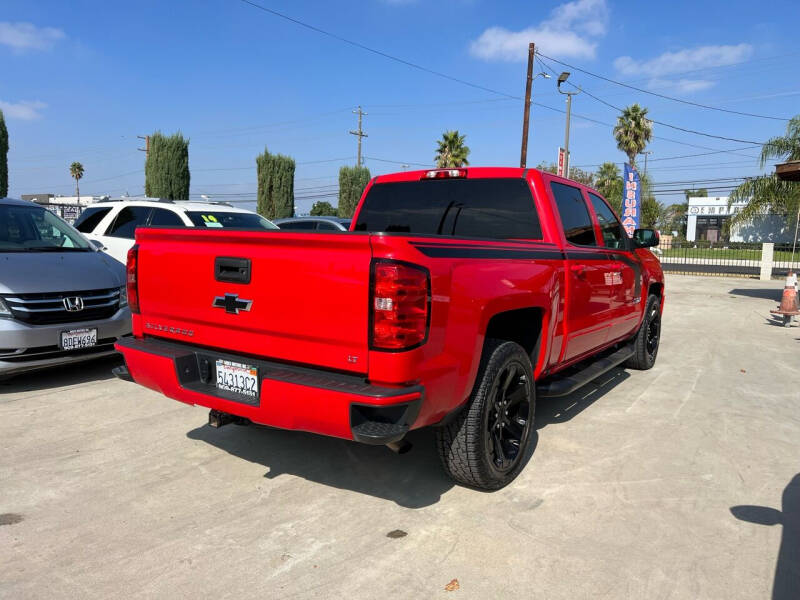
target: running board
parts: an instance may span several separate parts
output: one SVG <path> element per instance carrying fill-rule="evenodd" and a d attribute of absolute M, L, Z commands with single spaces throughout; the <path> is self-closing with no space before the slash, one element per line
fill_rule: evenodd
<path fill-rule="evenodd" d="M 536 391 L 538 397 L 558 397 L 567 395 L 571 393 L 629 359 L 635 352 L 635 344 L 629 344 L 606 356 L 590 361 L 585 368 L 562 377 L 557 375 L 545 382 L 537 386 Z"/>

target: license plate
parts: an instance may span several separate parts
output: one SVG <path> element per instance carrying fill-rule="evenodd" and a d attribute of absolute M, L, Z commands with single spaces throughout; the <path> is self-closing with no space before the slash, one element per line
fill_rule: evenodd
<path fill-rule="evenodd" d="M 234 393 L 245 397 L 249 399 L 258 399 L 258 370 L 256 367 L 240 363 L 218 359 L 216 362 L 216 388 L 219 390 Z"/>
<path fill-rule="evenodd" d="M 64 350 L 75 350 L 95 346 L 97 343 L 97 328 L 83 329 L 70 330 L 61 332 L 60 346 Z"/>

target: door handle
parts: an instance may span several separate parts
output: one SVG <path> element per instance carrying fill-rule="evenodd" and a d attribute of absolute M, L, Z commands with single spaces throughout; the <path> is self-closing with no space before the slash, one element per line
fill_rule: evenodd
<path fill-rule="evenodd" d="M 570 267 L 570 271 L 579 277 L 585 277 L 586 273 L 586 266 L 584 265 L 571 265 Z"/>

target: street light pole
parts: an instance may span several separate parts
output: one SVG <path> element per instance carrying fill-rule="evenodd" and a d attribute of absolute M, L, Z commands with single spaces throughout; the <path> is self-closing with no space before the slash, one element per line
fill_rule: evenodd
<path fill-rule="evenodd" d="M 570 130 L 571 104 L 572 96 L 577 94 L 581 91 L 578 87 L 577 91 L 571 92 L 566 92 L 561 90 L 561 84 L 567 80 L 570 74 L 569 72 L 562 72 L 559 76 L 557 82 L 558 91 L 562 94 L 567 96 L 566 120 L 564 150 L 565 152 L 564 163 L 564 176 L 569 178 L 569 166 L 570 162 L 569 145 Z"/>

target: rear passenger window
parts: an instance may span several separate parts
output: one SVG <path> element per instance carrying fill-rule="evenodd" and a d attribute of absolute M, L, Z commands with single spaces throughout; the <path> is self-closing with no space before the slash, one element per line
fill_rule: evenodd
<path fill-rule="evenodd" d="M 571 244 L 587 246 L 596 246 L 597 242 L 591 217 L 580 189 L 572 186 L 553 181 L 551 187 L 558 211 L 560 215 L 566 239 Z"/>
<path fill-rule="evenodd" d="M 100 222 L 110 211 L 112 207 L 91 207 L 84 210 L 73 225 L 77 230 L 83 233 L 91 233 Z"/>
<path fill-rule="evenodd" d="M 106 235 L 114 237 L 129 239 L 135 239 L 135 227 L 144 226 L 150 211 L 150 207 L 134 206 L 129 206 L 122 209 L 118 214 Z"/>
<path fill-rule="evenodd" d="M 523 178 L 480 178 L 476 179 L 448 179 L 382 183 L 373 185 L 365 198 L 354 231 L 385 232 L 502 239 L 512 238 L 537 240 L 543 237 L 532 194 L 528 184 Z"/>
<path fill-rule="evenodd" d="M 317 229 L 320 230 L 333 230 L 338 231 L 339 229 L 336 225 L 330 222 L 324 221 L 319 221 L 317 224 Z"/>
<path fill-rule="evenodd" d="M 627 236 L 616 216 L 603 199 L 593 193 L 588 193 L 591 202 L 595 212 L 602 231 L 603 241 L 606 247 L 617 249 L 623 249 L 627 248 L 625 239 Z"/>
<path fill-rule="evenodd" d="M 171 211 L 166 209 L 154 208 L 149 225 L 153 226 L 170 227 L 182 227 L 185 225 L 178 215 Z"/>

